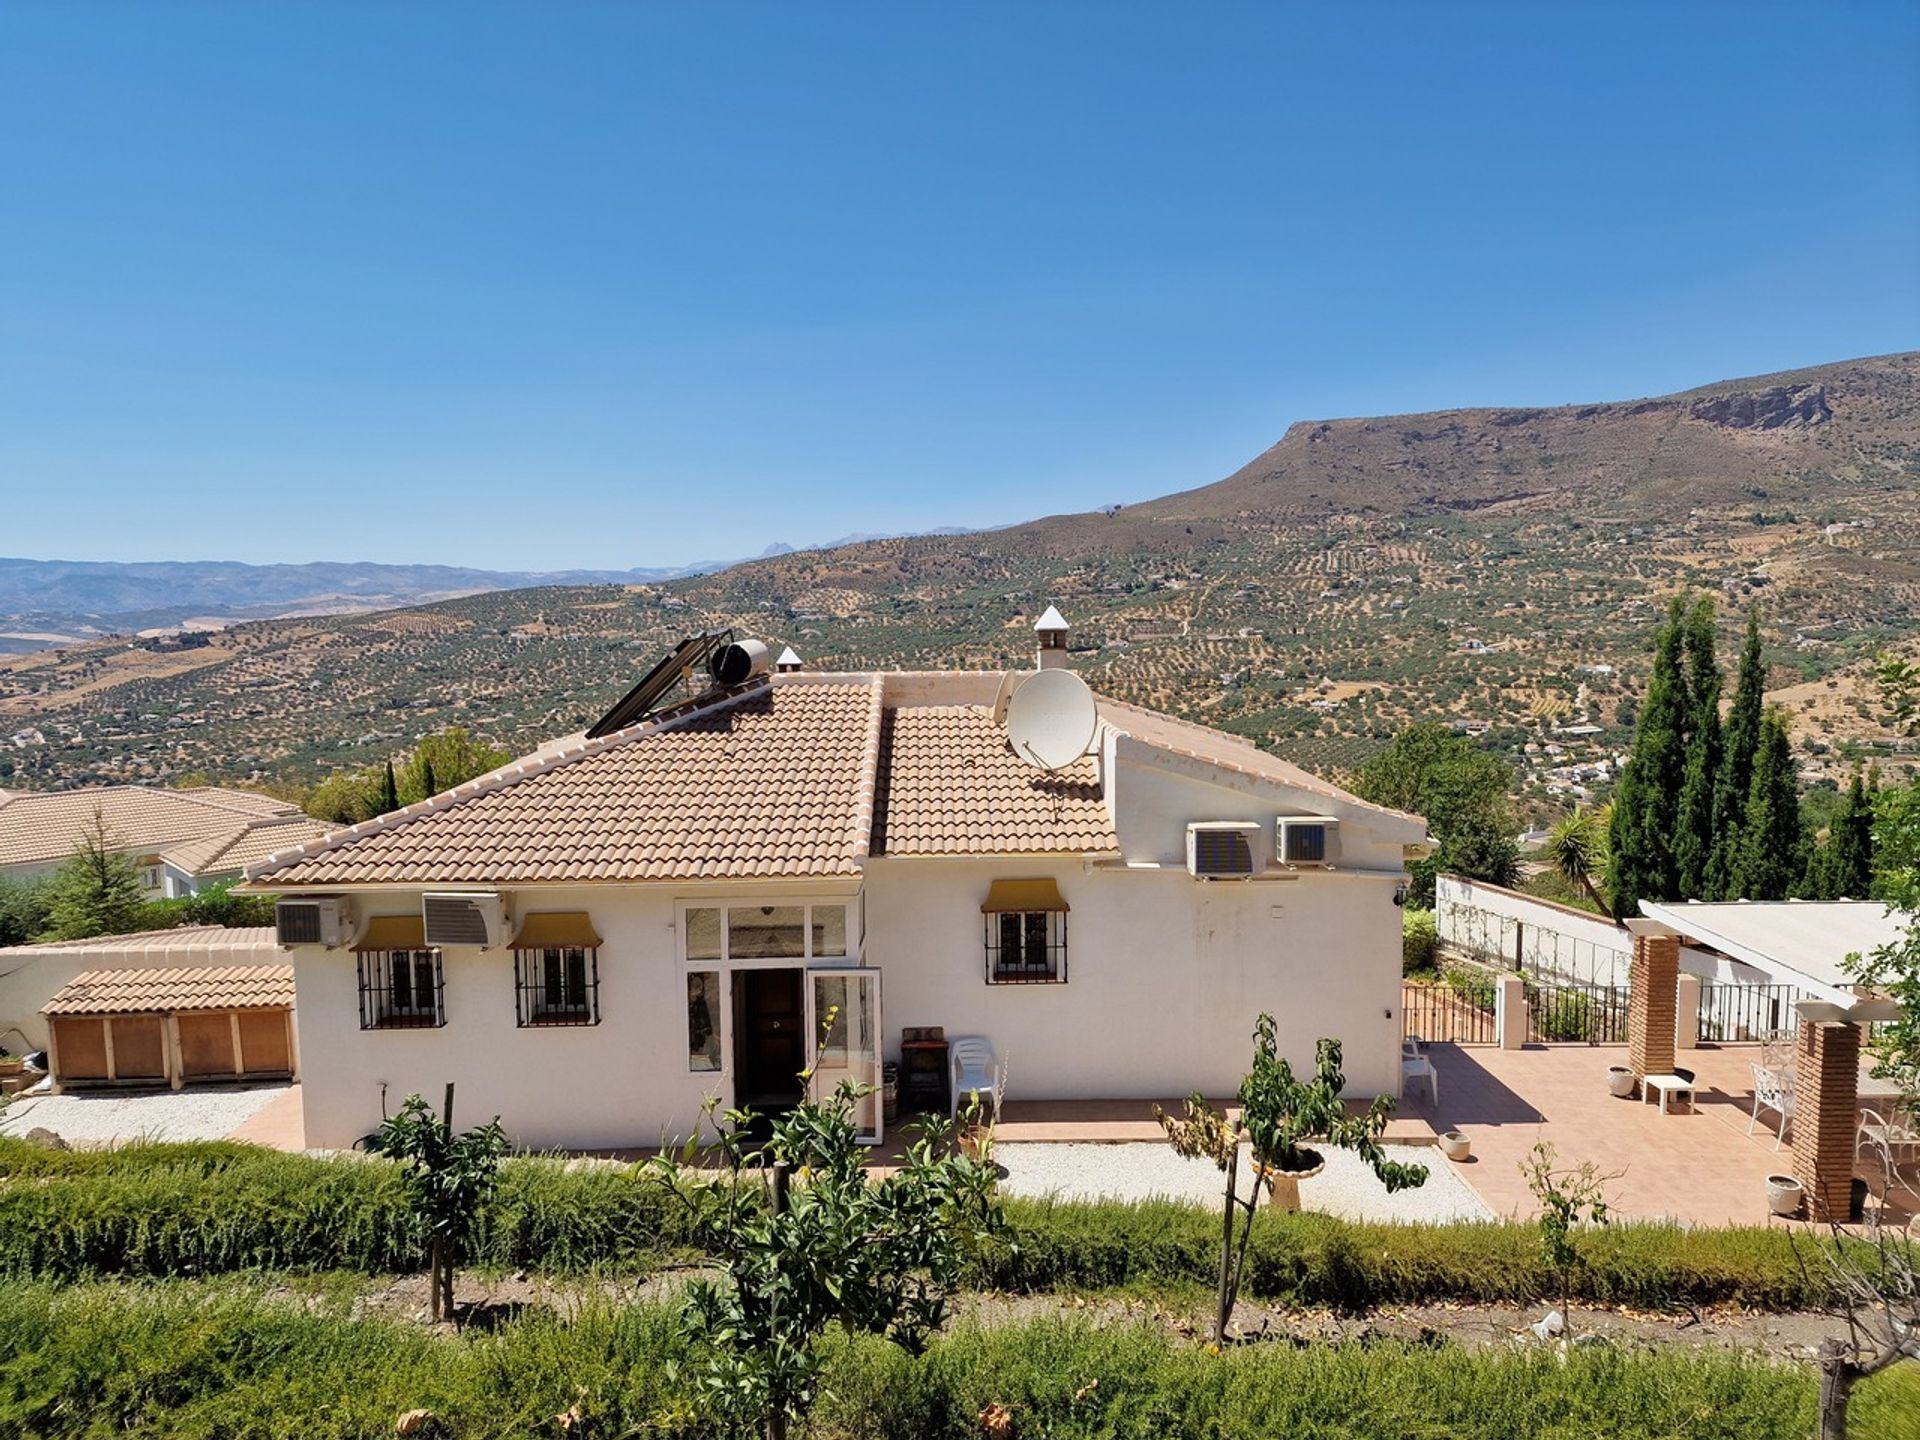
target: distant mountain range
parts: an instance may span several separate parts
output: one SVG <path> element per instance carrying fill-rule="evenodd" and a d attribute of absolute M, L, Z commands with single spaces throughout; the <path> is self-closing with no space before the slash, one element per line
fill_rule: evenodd
<path fill-rule="evenodd" d="M 442 565 L 323 561 L 298 564 L 252 564 L 236 561 L 95 562 L 0 557 L 0 633 L 0 653 L 21 653 L 67 641 L 169 628 L 190 620 L 245 620 L 386 610 L 491 591 L 600 584 L 651 584 L 724 570 L 744 559 L 704 560 L 673 567 L 636 567 L 628 570 L 500 571 Z M 894 537 L 862 533 L 804 547 L 776 542 L 755 560 Z M 948 527 L 931 533 L 954 536 L 968 531 Z"/>
<path fill-rule="evenodd" d="M 1032 663 L 1032 620 L 1055 602 L 1072 624 L 1073 664 L 1099 691 L 1234 730 L 1327 774 L 1351 767 L 1412 718 L 1442 717 L 1514 760 L 1534 813 L 1549 813 L 1598 779 L 1630 734 L 1651 635 L 1668 595 L 1688 586 L 1720 597 L 1723 643 L 1732 652 L 1748 605 L 1761 611 L 1774 697 L 1794 716 L 1797 760 L 1811 773 L 1840 778 L 1869 756 L 1890 776 L 1915 760 L 1880 729 L 1863 669 L 1881 647 L 1920 649 L 1920 355 L 1904 353 L 1724 382 L 1666 397 L 1543 408 L 1465 408 L 1434 413 L 1302 422 L 1233 476 L 1151 501 L 964 534 L 861 539 L 633 585 L 657 570 L 521 577 L 424 567 L 363 567 L 424 585 L 489 591 L 381 612 L 263 620 L 185 639 L 107 640 L 0 660 L 0 784 L 38 786 L 207 774 L 227 780 L 300 780 L 391 755 L 437 727 L 458 723 L 512 749 L 582 729 L 684 634 L 719 625 L 795 648 L 811 669 L 985 667 Z M 237 585 L 200 605 L 373 597 L 320 567 L 261 567 L 294 572 L 276 601 Z M 94 607 L 157 599 L 159 589 L 83 589 Z"/>

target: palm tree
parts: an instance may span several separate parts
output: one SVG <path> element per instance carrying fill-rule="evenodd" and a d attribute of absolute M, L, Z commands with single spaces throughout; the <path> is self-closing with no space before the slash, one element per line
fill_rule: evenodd
<path fill-rule="evenodd" d="M 1609 805 L 1596 810 L 1579 807 L 1559 820 L 1551 829 L 1544 850 L 1546 857 L 1568 879 L 1578 884 L 1608 918 L 1615 918 L 1612 909 L 1596 884 L 1595 877 L 1605 871 L 1608 860 L 1607 846 L 1611 818 Z"/>

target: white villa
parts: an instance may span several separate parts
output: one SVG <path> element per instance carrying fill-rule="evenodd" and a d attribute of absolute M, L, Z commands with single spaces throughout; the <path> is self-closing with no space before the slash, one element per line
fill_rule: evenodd
<path fill-rule="evenodd" d="M 446 793 L 251 866 L 248 888 L 282 895 L 280 939 L 292 951 L 307 1144 L 339 1148 L 370 1132 L 406 1095 L 457 1082 L 460 1118 L 499 1116 L 519 1144 L 586 1148 L 651 1145 L 693 1129 L 709 1094 L 728 1107 L 778 1107 L 846 1077 L 876 1083 L 911 1031 L 986 1037 L 1017 1100 L 1231 1095 L 1247 1063 L 1255 1015 L 1273 1011 L 1286 1055 L 1309 1066 L 1318 1036 L 1340 1037 L 1352 1094 L 1399 1092 L 1400 885 L 1427 832 L 1421 819 L 1368 804 L 1233 736 L 1103 698 L 1083 753 L 1052 770 L 1035 769 L 1011 749 L 996 701 L 1028 672 L 813 673 L 792 662 L 769 674 L 760 655 L 747 677 L 666 710 L 617 710 L 593 730 Z M 1042 619 L 1040 669 L 1065 662 L 1065 621 Z M 883 1129 L 877 1096 L 862 1114 L 871 1139 Z"/>

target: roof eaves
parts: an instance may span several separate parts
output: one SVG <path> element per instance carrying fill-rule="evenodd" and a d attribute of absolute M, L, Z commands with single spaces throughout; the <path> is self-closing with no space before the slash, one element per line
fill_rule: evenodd
<path fill-rule="evenodd" d="M 436 795 L 384 815 L 303 842 L 298 848 L 273 854 L 242 872 L 245 887 L 295 863 L 343 848 L 363 838 L 408 824 L 486 794 L 491 794 L 585 758 L 674 729 L 694 719 L 726 708 L 767 685 L 765 676 L 742 685 L 691 701 L 670 711 L 661 712 L 634 726 L 502 767 Z"/>

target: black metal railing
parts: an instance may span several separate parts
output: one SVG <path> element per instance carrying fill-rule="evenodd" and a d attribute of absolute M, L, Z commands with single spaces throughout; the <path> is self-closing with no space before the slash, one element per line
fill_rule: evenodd
<path fill-rule="evenodd" d="M 1066 913 L 1058 911 L 990 912 L 985 915 L 986 980 L 988 984 L 1063 983 L 1067 978 L 1067 950 Z"/>
<path fill-rule="evenodd" d="M 362 951 L 357 954 L 360 1025 L 362 1029 L 433 1028 L 445 1025 L 444 982 L 440 953 L 437 949 L 384 951 Z"/>
<path fill-rule="evenodd" d="M 1793 1002 L 1805 997 L 1798 987 L 1781 984 L 1754 984 L 1702 981 L 1698 1015 L 1699 1039 L 1715 1043 L 1756 1042 L 1770 1038 L 1787 1038 L 1796 1033 L 1799 1017 Z"/>
<path fill-rule="evenodd" d="M 598 948 L 566 946 L 515 951 L 515 970 L 517 1023 L 520 1027 L 581 1026 L 599 1024 L 598 995 Z"/>
<path fill-rule="evenodd" d="M 1627 1041 L 1630 991 L 1624 986 L 1551 984 L 1525 980 L 1529 1043 L 1623 1044 Z"/>
<path fill-rule="evenodd" d="M 1428 1041 L 1467 1045 L 1496 1043 L 1497 1037 L 1495 1009 L 1497 990 L 1494 980 L 1454 976 L 1437 984 L 1402 983 L 1402 1037 L 1416 1037 Z"/>

